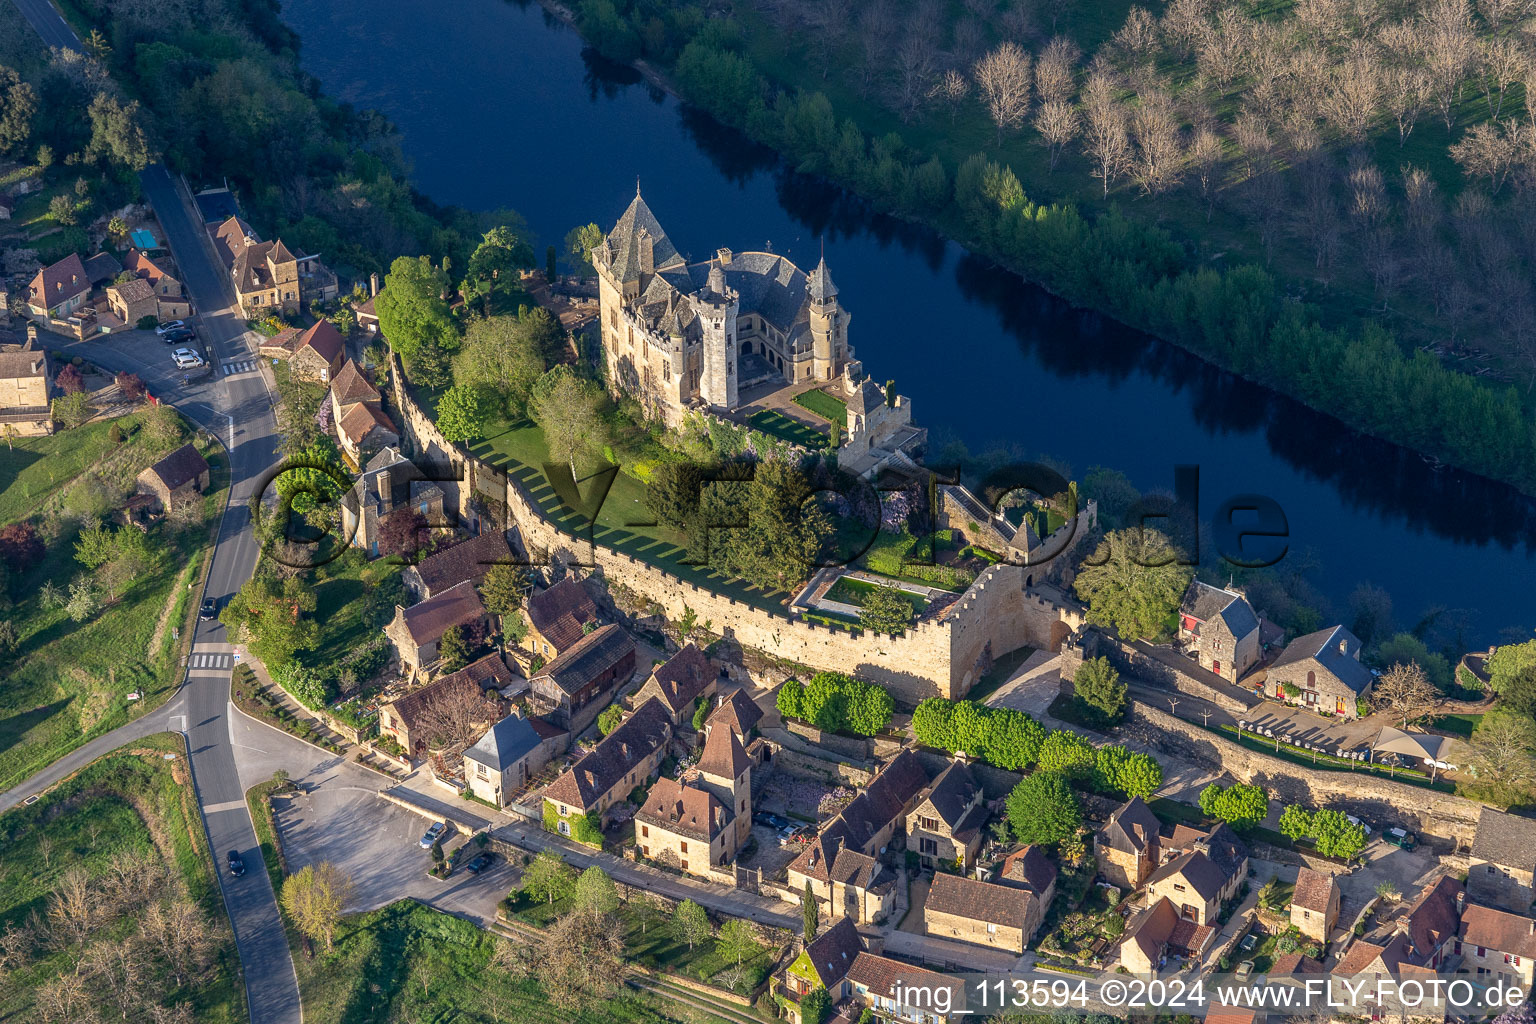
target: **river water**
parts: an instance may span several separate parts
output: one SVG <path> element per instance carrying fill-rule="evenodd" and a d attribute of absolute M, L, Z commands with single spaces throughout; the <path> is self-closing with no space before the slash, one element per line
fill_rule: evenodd
<path fill-rule="evenodd" d="M 1065 305 L 928 232 L 870 212 L 846 193 L 786 171 L 772 155 L 585 49 L 579 35 L 538 8 L 493 0 L 286 0 L 283 17 L 302 37 L 301 63 L 334 98 L 383 111 L 399 127 L 416 186 L 435 201 L 480 210 L 516 208 L 537 234 L 537 256 L 575 225 L 595 221 L 607 230 L 631 200 L 638 178 L 648 204 L 679 249 L 699 259 L 723 245 L 739 251 L 769 247 L 809 269 L 822 249 L 852 320 L 850 340 L 871 375 L 895 379 L 934 438 L 959 437 L 975 452 L 1002 445 L 1026 459 L 1048 454 L 1081 475 L 1097 464 L 1123 470 L 1140 488 L 1172 490 L 1175 464 L 1198 465 L 1202 517 L 1239 493 L 1261 493 L 1279 502 L 1290 524 L 1291 558 L 1311 557 L 1314 581 L 1342 609 L 1354 586 L 1368 580 L 1392 593 L 1399 625 L 1410 625 L 1431 606 L 1469 610 L 1474 640 L 1491 641 L 1505 628 L 1536 626 L 1536 590 L 1532 586 L 1536 509 L 1526 497 L 1476 477 L 1431 467 L 1417 455 L 1355 435 L 1336 421 L 1215 369 L 1172 346 Z"/>

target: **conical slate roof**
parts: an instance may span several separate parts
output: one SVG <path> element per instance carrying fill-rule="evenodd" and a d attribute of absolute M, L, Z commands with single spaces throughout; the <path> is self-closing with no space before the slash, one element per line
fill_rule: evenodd
<path fill-rule="evenodd" d="M 638 280 L 640 276 L 640 236 L 643 231 L 651 238 L 654 270 L 680 265 L 684 262 L 640 194 L 637 187 L 636 197 L 608 235 L 607 242 L 613 254 L 612 273 L 621 282 Z"/>
<path fill-rule="evenodd" d="M 809 277 L 808 290 L 811 300 L 817 302 L 827 302 L 839 293 L 831 278 L 823 256 Z"/>

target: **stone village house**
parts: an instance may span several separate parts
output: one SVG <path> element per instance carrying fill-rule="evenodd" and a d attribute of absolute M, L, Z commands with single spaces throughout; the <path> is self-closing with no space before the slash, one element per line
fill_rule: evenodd
<path fill-rule="evenodd" d="M 1267 669 L 1265 692 L 1276 699 L 1303 706 L 1312 711 L 1325 712 L 1347 718 L 1358 718 L 1358 700 L 1367 697 L 1374 681 L 1372 671 L 1359 661 L 1361 642 L 1343 626 L 1335 626 L 1294 639 Z M 1293 697 L 1285 692 L 1287 684 L 1300 691 Z"/>
<path fill-rule="evenodd" d="M 1467 888 L 1472 898 L 1482 903 L 1517 913 L 1528 912 L 1536 896 L 1536 820 L 1482 807 L 1470 853 Z"/>
<path fill-rule="evenodd" d="M 585 633 L 589 624 L 597 624 L 597 606 L 580 582 L 572 576 L 568 575 L 556 584 L 529 597 L 525 603 L 525 616 L 529 628 L 525 643 L 534 654 L 548 661 L 575 645 Z"/>
<path fill-rule="evenodd" d="M 1328 942 L 1340 912 L 1340 890 L 1333 876 L 1302 866 L 1299 871 L 1294 889 L 1290 911 L 1290 922 L 1304 935 L 1324 944 Z"/>
<path fill-rule="evenodd" d="M 182 283 L 171 270 L 169 262 L 164 259 L 154 260 L 141 250 L 134 248 L 129 251 L 124 261 L 124 269 L 149 284 L 155 296 L 156 306 L 154 313 L 161 322 L 177 319 L 185 319 L 193 313 L 191 303 L 185 296 Z"/>
<path fill-rule="evenodd" d="M 130 328 L 134 328 L 143 317 L 159 320 L 159 304 L 152 286 L 148 281 L 136 277 L 122 283 L 109 285 L 104 291 L 111 312 Z"/>
<path fill-rule="evenodd" d="M 1157 974 L 1169 955 L 1197 959 L 1203 956 L 1216 935 L 1217 927 L 1200 923 L 1182 915 L 1165 896 L 1156 899 L 1128 924 L 1118 950 L 1119 964 L 1132 974 L 1143 975 Z"/>
<path fill-rule="evenodd" d="M 186 443 L 137 475 L 137 483 L 140 490 L 153 496 L 164 510 L 170 510 L 178 503 L 205 492 L 210 482 L 210 466 L 192 443 Z"/>
<path fill-rule="evenodd" d="M 893 908 L 897 875 L 874 857 L 846 848 L 842 835 L 830 835 L 824 830 L 787 866 L 788 889 L 803 894 L 808 883 L 820 910 L 830 918 L 845 917 L 860 925 L 879 924 Z"/>
<path fill-rule="evenodd" d="M 29 286 L 27 302 L 28 310 L 35 316 L 63 320 L 81 307 L 90 293 L 92 285 L 79 254 L 72 253 L 58 262 L 37 272 Z"/>
<path fill-rule="evenodd" d="M 1094 837 L 1094 852 L 1099 874 L 1107 881 L 1127 891 L 1139 888 L 1161 863 L 1160 827 L 1161 823 L 1141 797 L 1134 797 L 1114 812 Z"/>
<path fill-rule="evenodd" d="M 505 807 L 514 795 L 548 763 L 567 748 L 570 738 L 566 731 L 536 718 L 528 718 L 515 711 L 498 721 L 473 745 L 464 751 L 465 779 L 472 794 L 499 807 Z"/>
<path fill-rule="evenodd" d="M 692 723 L 695 702 L 701 698 L 708 701 L 717 691 L 718 674 L 709 660 L 695 644 L 689 642 L 664 663 L 655 667 L 645 682 L 633 697 L 633 703 L 638 704 L 652 697 L 659 699 L 670 711 L 676 726 Z"/>
<path fill-rule="evenodd" d="M 924 934 L 1022 954 L 1045 916 L 1047 905 L 1046 897 L 1023 886 L 1004 885 L 940 872 L 935 874 L 923 910 Z"/>
<path fill-rule="evenodd" d="M 331 381 L 328 395 L 332 419 L 340 446 L 354 465 L 361 465 L 381 448 L 399 446 L 399 431 L 383 410 L 381 395 L 364 376 L 352 360 L 346 358 Z M 329 372 L 329 364 L 325 367 L 313 367 L 320 372 Z"/>
<path fill-rule="evenodd" d="M 920 795 L 916 804 L 906 815 L 907 848 L 917 853 L 923 867 L 955 866 L 962 872 L 969 872 L 980 849 L 987 812 L 982 803 L 982 793 L 970 770 L 962 761 L 956 760 L 943 769 Z"/>
<path fill-rule="evenodd" d="M 337 328 L 328 320 L 321 320 L 306 329 L 291 328 L 262 341 L 258 351 L 261 356 L 288 362 L 292 373 L 296 378 L 322 383 L 329 383 L 341 372 L 345 358 L 345 342 Z"/>
<path fill-rule="evenodd" d="M 440 548 L 402 571 L 402 580 L 408 593 L 413 601 L 425 600 L 457 584 L 468 581 L 478 587 L 493 565 L 512 562 L 512 552 L 504 533 L 493 531 Z"/>
<path fill-rule="evenodd" d="M 444 495 L 436 484 L 422 479 L 422 471 L 394 447 L 386 447 L 370 460 L 341 502 L 341 528 L 350 545 L 363 550 L 370 559 L 382 555 L 379 539 L 382 525 L 388 516 L 420 514 L 430 526 L 444 523 Z"/>
<path fill-rule="evenodd" d="M 1166 897 L 1180 915 L 1202 926 L 1216 923 L 1222 903 L 1234 897 L 1247 873 L 1249 854 L 1247 847 L 1228 826 L 1222 824 L 1207 833 L 1182 825 L 1176 827 L 1167 849 L 1181 851 L 1155 871 L 1147 882 L 1149 904 Z"/>
<path fill-rule="evenodd" d="M 1180 608 L 1179 637 L 1196 652 L 1199 666 L 1234 684 L 1261 659 L 1260 620 L 1244 595 L 1239 592 L 1210 586 L 1197 580 L 1191 583 Z"/>
<path fill-rule="evenodd" d="M 751 762 L 737 733 L 726 726 L 711 730 L 696 768 L 697 781 L 682 782 L 662 777 L 655 782 L 636 818 L 636 840 L 642 856 L 671 863 L 692 874 L 708 875 L 710 869 L 732 861 L 751 830 Z"/>
<path fill-rule="evenodd" d="M 7 427 L 18 436 L 38 436 L 51 434 L 54 428 L 51 413 L 50 361 L 46 352 L 30 343 L 18 349 L 8 346 L 0 351 L 0 431 Z"/>
<path fill-rule="evenodd" d="M 392 738 L 413 758 L 426 750 L 429 744 L 441 738 L 429 734 L 435 709 L 448 702 L 458 701 L 479 711 L 481 728 L 487 728 L 505 715 L 505 702 L 500 699 L 497 691 L 511 681 L 511 676 L 499 655 L 490 654 L 459 670 L 412 691 L 380 708 L 379 725 L 381 734 Z"/>
<path fill-rule="evenodd" d="M 295 314 L 312 301 L 325 301 L 336 298 L 339 289 L 336 276 L 321 263 L 317 255 L 297 256 L 280 240 L 263 243 L 252 227 L 237 216 L 230 216 L 219 224 L 207 226 L 215 248 L 232 278 L 241 315 L 251 320 L 273 313 Z"/>
<path fill-rule="evenodd" d="M 572 818 L 590 814 L 600 816 L 611 806 L 629 795 L 633 789 L 654 777 L 673 734 L 670 716 L 660 702 L 651 699 L 626 718 L 618 727 L 544 790 L 547 817 L 553 821 L 553 830 L 566 837 L 573 834 Z"/>
<path fill-rule="evenodd" d="M 451 627 L 469 627 L 484 626 L 488 617 L 472 583 L 465 581 L 428 600 L 407 608 L 397 605 L 394 618 L 383 629 L 395 647 L 401 663 L 402 673 L 413 679 L 418 673 L 430 675 L 440 659 L 439 644 L 444 633 Z"/>
<path fill-rule="evenodd" d="M 529 703 L 531 711 L 577 735 L 585 730 L 607 704 L 612 693 L 630 679 L 634 671 L 637 653 L 634 643 L 621 627 L 610 623 L 589 633 L 531 677 L 529 684 Z"/>

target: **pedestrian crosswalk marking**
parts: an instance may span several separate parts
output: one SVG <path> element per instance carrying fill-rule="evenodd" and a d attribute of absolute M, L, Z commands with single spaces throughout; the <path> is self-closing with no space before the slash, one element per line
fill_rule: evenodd
<path fill-rule="evenodd" d="M 233 662 L 232 655 L 228 653 L 195 653 L 190 656 L 189 667 L 195 669 L 226 669 L 231 667 Z"/>
<path fill-rule="evenodd" d="M 255 369 L 257 365 L 257 360 L 244 360 L 242 361 L 231 361 L 223 363 L 223 374 L 228 375 L 249 372 Z"/>

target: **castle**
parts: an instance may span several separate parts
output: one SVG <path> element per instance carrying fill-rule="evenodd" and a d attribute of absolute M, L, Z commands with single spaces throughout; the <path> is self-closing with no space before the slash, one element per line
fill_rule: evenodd
<path fill-rule="evenodd" d="M 808 275 L 787 258 L 768 252 L 733 252 L 722 247 L 709 261 L 688 264 L 664 232 L 638 191 L 632 203 L 592 255 L 598 275 L 602 332 L 610 379 L 616 387 L 639 396 L 649 412 L 675 427 L 689 407 L 735 410 L 746 387 L 767 383 L 792 384 L 836 381 L 854 357 L 847 335 L 851 316 L 841 305 L 824 260 Z"/>

